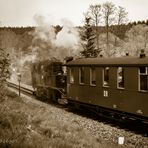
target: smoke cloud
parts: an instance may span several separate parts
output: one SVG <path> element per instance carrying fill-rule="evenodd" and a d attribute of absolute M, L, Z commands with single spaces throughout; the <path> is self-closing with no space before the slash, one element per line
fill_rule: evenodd
<path fill-rule="evenodd" d="M 22 75 L 22 82 L 27 84 L 31 83 L 30 67 L 30 63 L 37 62 L 35 61 L 40 61 L 50 59 L 48 60 L 56 59 L 62 61 L 63 61 L 65 57 L 69 56 L 78 57 L 80 52 L 80 42 L 79 33 L 77 28 L 73 26 L 72 22 L 66 19 L 60 19 L 62 26 L 57 32 L 55 25 L 53 27 L 54 22 L 52 22 L 53 18 L 49 16 L 45 17 L 40 15 L 35 15 L 34 17 L 35 23 L 36 21 L 37 26 L 34 31 L 32 31 L 29 33 L 33 38 L 29 48 L 25 50 L 30 51 L 25 54 L 20 53 L 20 55 L 13 58 L 15 59 L 12 63 L 11 67 L 12 77 L 11 75 L 11 80 L 17 82 L 17 73 L 21 73 Z M 22 51 L 19 48 L 18 51 Z"/>
<path fill-rule="evenodd" d="M 78 56 L 80 51 L 79 48 L 79 35 L 78 31 L 69 20 L 65 19 L 61 19 L 62 28 L 56 35 L 56 32 L 55 27 L 51 24 L 50 23 L 52 22 L 47 22 L 47 21 L 44 16 L 39 15 L 37 15 L 34 17 L 38 26 L 33 34 L 34 40 L 33 38 L 32 47 L 32 55 L 35 55 L 35 60 L 40 60 L 56 58 L 57 59 L 63 61 L 63 59 L 67 56 Z"/>

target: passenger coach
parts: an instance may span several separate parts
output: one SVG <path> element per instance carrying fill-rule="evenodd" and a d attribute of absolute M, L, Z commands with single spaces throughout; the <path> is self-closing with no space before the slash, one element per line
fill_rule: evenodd
<path fill-rule="evenodd" d="M 139 57 L 132 57 L 126 56 L 128 57 L 112 58 L 90 58 L 78 59 L 71 61 L 66 64 L 68 69 L 67 88 L 67 94 L 68 102 L 72 104 L 79 105 L 85 105 L 97 109 L 97 111 L 104 112 L 109 111 L 114 114 L 121 116 L 128 114 L 129 117 L 141 119 L 148 120 L 148 57 L 143 56 Z"/>

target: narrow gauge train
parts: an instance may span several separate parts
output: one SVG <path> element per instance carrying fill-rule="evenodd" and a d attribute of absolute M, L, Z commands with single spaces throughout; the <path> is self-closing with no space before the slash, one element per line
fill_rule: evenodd
<path fill-rule="evenodd" d="M 45 60 L 45 61 L 33 63 L 32 66 L 31 70 L 32 80 L 32 85 L 35 91 L 36 96 L 42 98 L 46 99 L 50 99 L 54 101 L 58 101 L 59 98 L 65 98 L 66 92 L 66 77 L 63 73 L 62 64 L 63 63 L 57 60 Z"/>
<path fill-rule="evenodd" d="M 67 76 L 67 99 L 69 104 L 73 104 L 77 106 L 85 106 L 95 110 L 99 113 L 110 115 L 121 119 L 126 117 L 132 119 L 143 121 L 148 123 L 148 57 L 141 53 L 140 57 L 129 57 L 129 56 L 117 58 L 91 58 L 79 59 L 71 61 L 66 64 L 68 73 Z"/>
<path fill-rule="evenodd" d="M 63 65 L 67 67 L 67 76 L 63 74 L 62 63 L 58 61 L 48 61 L 40 62 L 33 64 L 32 69 L 32 84 L 36 91 L 36 96 L 41 96 L 52 99 L 57 101 L 60 98 L 67 98 L 67 102 L 78 107 L 84 106 L 94 110 L 100 114 L 104 114 L 114 116 L 121 118 L 129 118 L 136 119 L 148 122 L 148 57 L 142 55 L 139 57 L 130 57 L 128 56 L 120 58 L 85 58 L 73 60 L 68 62 Z"/>

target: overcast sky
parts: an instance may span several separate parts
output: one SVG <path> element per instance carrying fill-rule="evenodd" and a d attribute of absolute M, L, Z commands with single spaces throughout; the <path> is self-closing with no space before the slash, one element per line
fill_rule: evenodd
<path fill-rule="evenodd" d="M 90 4 L 101 4 L 107 1 L 105 0 L 0 0 L 0 25 L 3 26 L 30 26 L 35 25 L 35 22 L 33 18 L 36 14 L 45 16 L 49 19 L 56 24 L 60 24 L 60 19 L 65 18 L 73 22 L 74 25 L 82 25 L 83 14 L 88 8 Z M 148 0 L 109 0 L 112 2 L 117 6 L 121 6 L 125 8 L 129 14 L 128 17 L 130 21 L 144 20 L 148 19 Z"/>

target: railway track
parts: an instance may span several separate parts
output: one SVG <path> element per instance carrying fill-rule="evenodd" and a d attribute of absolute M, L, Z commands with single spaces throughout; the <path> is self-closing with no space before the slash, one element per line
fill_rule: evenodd
<path fill-rule="evenodd" d="M 33 97 L 34 99 L 37 98 L 37 100 L 41 100 L 40 101 L 49 103 L 57 107 L 62 108 L 67 108 L 67 103 L 64 98 L 63 102 L 61 98 L 60 100 L 59 98 L 58 103 L 48 99 L 38 98 L 36 97 L 34 89 L 29 86 L 28 85 L 28 89 L 26 84 L 25 86 L 20 85 L 20 86 L 17 84 L 9 81 L 5 82 L 7 83 L 7 86 L 16 90 L 19 92 L 20 90 L 20 94 L 22 94 Z"/>
<path fill-rule="evenodd" d="M 18 84 L 8 81 L 6 82 L 8 87 L 10 87 L 19 91 L 19 89 L 21 93 L 24 93 L 30 95 L 34 95 L 34 91 L 32 87 L 32 90 L 31 88 L 27 88 L 27 87 L 21 85 L 19 86 Z"/>
<path fill-rule="evenodd" d="M 123 121 L 119 120 L 121 121 L 112 118 L 101 115 L 100 115 L 96 113 L 91 110 L 86 109 L 82 108 L 84 109 L 78 109 L 71 106 L 72 107 L 66 106 L 68 105 L 59 104 L 49 100 L 47 101 L 44 100 L 45 103 L 46 102 L 49 103 L 54 106 L 61 108 L 62 108 L 67 111 L 73 112 L 73 113 L 81 116 L 90 118 L 96 121 L 103 122 L 108 124 L 112 124 L 114 126 L 118 126 L 123 129 L 133 131 L 138 134 L 141 134 L 146 136 L 147 138 L 148 134 L 148 129 L 147 124 L 141 124 L 130 121 Z M 12 82 L 7 82 L 8 87 L 10 87 L 14 89 L 19 90 L 20 88 L 21 93 L 22 93 L 26 95 L 33 96 L 31 97 L 35 96 L 34 90 L 30 88 L 25 87 L 21 85 L 19 89 L 19 85 Z M 38 100 L 42 101 L 43 101 L 43 100 L 41 99 Z"/>

